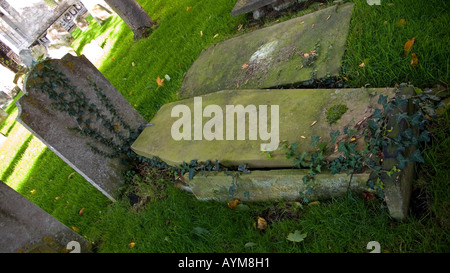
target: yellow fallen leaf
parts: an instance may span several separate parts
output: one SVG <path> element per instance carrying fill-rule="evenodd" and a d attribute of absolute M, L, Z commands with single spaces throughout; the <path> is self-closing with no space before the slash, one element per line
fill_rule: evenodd
<path fill-rule="evenodd" d="M 397 23 L 397 26 L 402 26 L 406 25 L 406 20 L 404 18 L 400 19 Z"/>
<path fill-rule="evenodd" d="M 32 194 L 33 194 L 37 191 L 34 189 L 29 192 Z"/>
<path fill-rule="evenodd" d="M 135 245 L 134 241 L 133 243 L 132 241 L 129 245 L 129 248 L 133 248 Z"/>
<path fill-rule="evenodd" d="M 264 218 L 260 217 L 258 217 L 257 222 L 257 229 L 261 231 L 266 229 L 267 227 L 267 222 Z"/>
<path fill-rule="evenodd" d="M 242 26 L 244 25 L 240 24 L 239 23 L 238 28 L 238 29 L 236 30 L 241 31 L 241 29 L 244 27 Z"/>
<path fill-rule="evenodd" d="M 77 227 L 73 226 L 72 225 L 72 229 L 76 232 L 79 232 L 79 229 Z"/>
<path fill-rule="evenodd" d="M 355 139 L 354 137 L 349 140 L 352 142 L 356 141 L 356 137 Z"/>
<path fill-rule="evenodd" d="M 412 53 L 411 56 L 412 57 L 411 64 L 413 67 L 413 68 L 417 68 L 418 64 L 418 59 L 415 53 Z"/>
<path fill-rule="evenodd" d="M 213 37 L 213 39 L 217 38 L 219 35 L 220 34 L 215 34 Z"/>
<path fill-rule="evenodd" d="M 114 130 L 117 131 L 121 128 L 120 127 L 118 124 L 114 124 Z"/>
<path fill-rule="evenodd" d="M 404 49 L 405 55 L 409 53 L 410 52 L 412 47 L 415 42 L 415 37 L 411 38 L 413 39 L 407 41 L 404 46 Z"/>
<path fill-rule="evenodd" d="M 200 36 L 203 36 L 203 31 L 200 31 Z"/>
<path fill-rule="evenodd" d="M 365 63 L 363 62 L 358 66 L 363 67 L 365 67 Z"/>
<path fill-rule="evenodd" d="M 131 63 L 134 68 L 135 64 L 135 63 L 133 62 Z"/>
<path fill-rule="evenodd" d="M 163 86 L 164 84 L 164 78 L 162 79 L 159 77 L 157 77 L 157 81 L 156 79 L 158 86 Z"/>
<path fill-rule="evenodd" d="M 239 204 L 239 200 L 235 199 L 236 200 L 233 200 L 229 202 L 228 203 L 228 207 L 231 209 L 235 209 L 238 204 Z"/>
<path fill-rule="evenodd" d="M 186 8 L 186 11 L 190 11 L 192 8 L 193 7 L 189 6 Z"/>
<path fill-rule="evenodd" d="M 132 89 L 129 93 L 129 95 L 132 95 L 133 93 Z"/>

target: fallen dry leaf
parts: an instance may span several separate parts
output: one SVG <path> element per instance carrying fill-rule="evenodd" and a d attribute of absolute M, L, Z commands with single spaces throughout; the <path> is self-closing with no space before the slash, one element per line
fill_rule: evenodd
<path fill-rule="evenodd" d="M 267 222 L 264 218 L 260 217 L 258 217 L 257 222 L 257 229 L 261 231 L 266 229 L 267 227 Z"/>
<path fill-rule="evenodd" d="M 133 243 L 132 241 L 129 245 L 129 248 L 133 248 L 135 245 L 134 241 Z"/>
<path fill-rule="evenodd" d="M 304 136 L 299 136 L 303 139 L 308 139 Z"/>
<path fill-rule="evenodd" d="M 246 63 L 242 65 L 241 68 L 244 69 L 248 68 L 250 66 L 248 65 L 250 64 Z"/>
<path fill-rule="evenodd" d="M 241 25 L 240 23 L 238 26 L 238 29 L 236 30 L 240 31 L 243 27 L 242 23 Z"/>
<path fill-rule="evenodd" d="M 33 194 L 37 191 L 34 189 L 29 192 L 32 194 Z"/>
<path fill-rule="evenodd" d="M 329 15 L 326 20 L 328 21 L 330 19 L 331 15 Z"/>
<path fill-rule="evenodd" d="M 235 199 L 236 200 L 233 200 L 229 202 L 228 203 L 228 207 L 231 209 L 235 209 L 238 204 L 239 204 L 239 200 Z"/>
<path fill-rule="evenodd" d="M 406 20 L 404 18 L 400 19 L 397 23 L 397 26 L 402 26 L 406 25 Z"/>
<path fill-rule="evenodd" d="M 163 86 L 164 82 L 164 79 L 162 79 L 159 77 L 157 77 L 157 81 L 156 79 L 158 86 Z"/>
<path fill-rule="evenodd" d="M 312 24 L 311 28 L 313 29 L 315 25 L 316 24 Z"/>
<path fill-rule="evenodd" d="M 85 209 L 83 208 L 79 211 L 79 215 L 82 215 Z"/>
<path fill-rule="evenodd" d="M 314 121 L 310 126 L 310 127 L 314 126 L 317 122 L 318 121 Z"/>
<path fill-rule="evenodd" d="M 220 34 L 215 34 L 213 37 L 213 39 L 217 38 L 219 35 Z"/>
<path fill-rule="evenodd" d="M 135 64 L 135 63 L 133 62 L 131 63 L 134 68 Z"/>
<path fill-rule="evenodd" d="M 358 66 L 363 67 L 365 67 L 365 63 L 363 62 Z"/>
<path fill-rule="evenodd" d="M 203 36 L 203 31 L 200 31 L 200 36 Z"/>
<path fill-rule="evenodd" d="M 72 229 L 76 232 L 79 232 L 79 229 L 77 227 L 73 226 L 72 225 Z"/>
<path fill-rule="evenodd" d="M 189 6 L 186 8 L 186 11 L 190 11 L 192 8 L 193 7 Z"/>
<path fill-rule="evenodd" d="M 308 203 L 308 206 L 319 205 L 320 203 L 320 201 L 315 201 Z"/>
<path fill-rule="evenodd" d="M 404 49 L 405 55 L 409 53 L 410 52 L 412 47 L 415 42 L 415 37 L 411 38 L 413 39 L 407 41 L 404 46 Z"/>
<path fill-rule="evenodd" d="M 363 199 L 367 201 L 367 202 L 371 202 L 376 200 L 376 197 L 374 193 L 363 192 Z"/>
<path fill-rule="evenodd" d="M 120 127 L 118 124 L 114 124 L 114 130 L 117 131 L 121 128 Z"/>
<path fill-rule="evenodd" d="M 412 53 L 411 56 L 412 57 L 411 64 L 413 67 L 413 68 L 417 68 L 418 64 L 418 59 L 415 53 Z"/>

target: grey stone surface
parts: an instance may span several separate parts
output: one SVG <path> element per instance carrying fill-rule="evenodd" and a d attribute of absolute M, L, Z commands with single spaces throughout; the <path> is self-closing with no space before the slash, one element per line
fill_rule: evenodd
<path fill-rule="evenodd" d="M 278 0 L 238 0 L 231 13 L 234 16 L 239 16 L 239 15 L 254 11 L 265 6 L 275 3 Z"/>
<path fill-rule="evenodd" d="M 204 200 L 229 201 L 233 199 L 238 199 L 244 201 L 262 201 L 303 200 L 304 196 L 310 201 L 323 200 L 346 195 L 349 191 L 358 194 L 365 192 L 374 192 L 371 188 L 366 185 L 371 173 L 354 174 L 352 177 L 346 173 L 333 175 L 325 172 L 316 175 L 311 192 L 308 192 L 307 187 L 301 179 L 308 174 L 308 170 L 302 169 L 286 169 L 284 170 L 252 171 L 248 174 L 242 174 L 238 177 L 229 176 L 222 172 L 209 172 L 207 176 L 198 174 L 190 182 L 186 174 L 185 180 L 195 196 L 200 200 Z"/>
<path fill-rule="evenodd" d="M 0 182 L 0 253 L 35 252 L 71 252 L 67 248 L 68 244 L 73 241 L 79 243 L 79 247 L 80 252 L 90 252 L 91 246 L 89 242 L 81 236 L 44 211 L 1 181 Z"/>
<path fill-rule="evenodd" d="M 52 105 L 53 101 L 47 93 L 42 92 L 42 83 L 49 80 L 45 76 L 39 77 L 43 64 L 39 64 L 28 74 L 37 78 L 26 78 L 24 94 L 16 103 L 19 110 L 17 120 L 36 136 L 48 147 L 111 200 L 115 200 L 122 182 L 121 172 L 125 167 L 120 162 L 120 158 L 110 158 L 93 151 L 91 147 L 110 155 L 114 151 L 107 147 L 94 137 L 82 135 L 77 131 L 69 128 L 80 128 L 77 121 L 77 116 L 71 116 L 68 111 L 62 112 L 54 109 Z M 103 121 L 115 122 L 114 130 L 125 139 L 130 138 L 130 131 L 123 128 L 117 120 L 118 115 L 135 131 L 146 122 L 130 104 L 98 70 L 84 56 L 76 57 L 69 54 L 60 60 L 53 59 L 46 61 L 45 65 L 55 66 L 57 73 L 61 72 L 69 81 L 71 86 L 76 86 L 76 90 L 83 93 L 89 100 L 89 104 L 93 104 L 105 118 L 98 119 L 86 110 L 82 118 L 92 120 L 89 127 L 98 131 L 105 139 L 110 138 L 116 145 L 121 146 L 125 142 L 104 128 Z M 117 112 L 116 117 L 112 116 L 91 85 L 88 78 L 92 80 L 107 98 Z M 54 82 L 54 91 L 59 94 L 67 92 L 59 86 L 60 82 Z M 73 98 L 66 94 L 67 98 Z"/>
<path fill-rule="evenodd" d="M 0 124 L 7 119 L 8 115 L 1 107 L 0 110 Z"/>
<path fill-rule="evenodd" d="M 338 76 L 340 72 L 342 59 L 344 52 L 349 25 L 354 4 L 348 3 L 335 7 L 330 7 L 299 17 L 248 33 L 219 43 L 202 52 L 186 74 L 179 93 L 181 99 L 223 90 L 238 89 L 254 89 L 277 88 L 285 86 L 302 86 L 316 79 L 320 79 L 330 76 Z"/>

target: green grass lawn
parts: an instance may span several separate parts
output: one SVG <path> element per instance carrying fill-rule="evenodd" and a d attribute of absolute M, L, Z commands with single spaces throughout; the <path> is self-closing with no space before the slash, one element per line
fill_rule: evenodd
<path fill-rule="evenodd" d="M 157 179 L 149 180 L 150 186 L 163 182 L 165 188 L 159 197 L 139 209 L 133 208 L 126 198 L 113 204 L 16 121 L 17 109 L 13 104 L 6 111 L 11 115 L 0 127 L 1 132 L 9 137 L 0 148 L 0 178 L 30 200 L 94 243 L 97 252 L 365 252 L 368 241 L 379 241 L 384 252 L 449 252 L 449 165 L 449 111 L 432 123 L 433 141 L 424 148 L 425 163 L 420 167 L 414 193 L 418 204 L 427 208 L 402 222 L 393 221 L 381 201 L 367 202 L 357 195 L 300 208 L 286 202 L 250 204 L 248 212 L 231 210 L 226 204 L 198 201 L 193 196 Z M 163 104 L 176 100 L 184 75 L 203 49 L 215 43 L 252 30 L 247 16 L 230 16 L 235 0 L 177 0 L 138 0 L 156 23 L 158 27 L 149 38 L 134 42 L 132 33 L 117 16 L 107 20 L 102 27 L 93 22 L 85 32 L 77 31 L 72 34 L 76 39 L 73 45 L 76 52 L 81 53 L 84 46 L 94 39 L 110 48 L 99 70 L 146 119 L 150 120 Z M 420 87 L 432 87 L 437 84 L 446 85 L 450 80 L 449 69 L 450 63 L 449 46 L 450 4 L 446 1 L 392 1 L 392 6 L 383 1 L 381 6 L 370 6 L 362 1 L 356 1 L 344 61 L 342 77 L 350 87 L 384 87 L 409 82 Z M 285 238 L 296 230 L 308 234 L 302 243 L 291 243 Z M 269 221 L 269 227 L 262 233 L 254 227 L 258 215 Z M 402 56 L 404 43 L 414 37 L 416 41 L 409 56 Z M 419 64 L 415 70 L 411 65 L 411 52 L 418 55 Z M 159 87 L 155 79 L 169 75 L 171 79 Z M 286 20 L 300 14 L 289 14 L 278 20 Z M 405 19 L 406 24 L 398 24 L 401 19 Z M 265 25 L 276 23 L 272 20 Z"/>

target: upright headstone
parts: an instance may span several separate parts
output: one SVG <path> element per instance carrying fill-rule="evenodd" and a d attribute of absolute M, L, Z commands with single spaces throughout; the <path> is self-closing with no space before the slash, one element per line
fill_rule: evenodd
<path fill-rule="evenodd" d="M 81 252 L 90 252 L 90 243 L 84 238 L 63 224 L 31 202 L 0 180 L 0 253 L 15 253 L 20 252 L 43 253 L 72 252 L 70 251 Z M 69 247 L 73 244 L 74 248 Z"/>
<path fill-rule="evenodd" d="M 90 61 L 83 56 L 77 57 L 68 54 L 61 59 L 53 59 L 37 64 L 28 75 L 24 84 L 24 94 L 16 103 L 19 110 L 17 120 L 29 130 L 54 152 L 111 200 L 115 200 L 122 182 L 121 171 L 126 169 L 124 158 L 133 152 L 128 148 L 147 122 L 139 114 Z"/>

